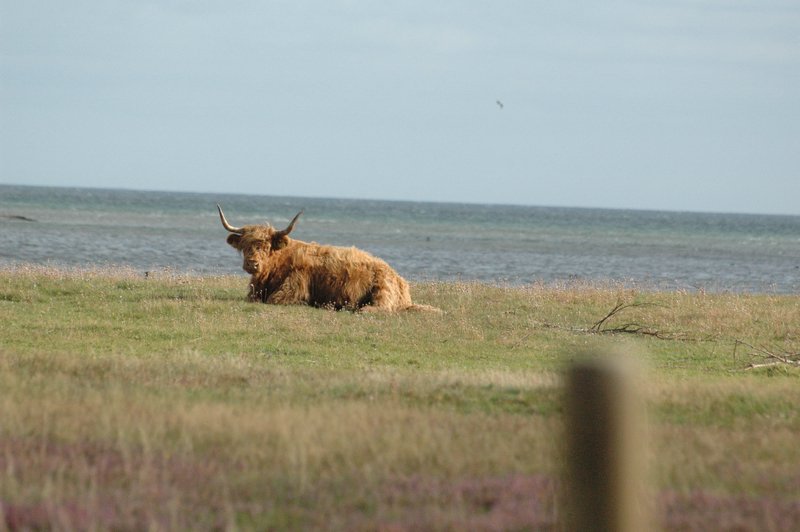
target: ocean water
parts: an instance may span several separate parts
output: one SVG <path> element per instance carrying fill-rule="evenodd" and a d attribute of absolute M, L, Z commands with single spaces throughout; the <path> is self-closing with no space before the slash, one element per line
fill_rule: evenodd
<path fill-rule="evenodd" d="M 354 200 L 36 187 L 0 185 L 0 266 L 31 264 L 76 267 L 126 266 L 143 271 L 165 269 L 191 274 L 242 274 L 239 254 L 228 245 L 214 205 L 220 202 L 233 225 L 269 222 L 283 228 L 300 209 L 305 211 L 291 236 L 302 240 L 362 248 L 388 261 L 400 274 L 411 280 L 468 280 L 513 285 L 583 281 L 620 282 L 642 288 L 781 293 L 800 292 L 800 216 L 718 214 Z"/>

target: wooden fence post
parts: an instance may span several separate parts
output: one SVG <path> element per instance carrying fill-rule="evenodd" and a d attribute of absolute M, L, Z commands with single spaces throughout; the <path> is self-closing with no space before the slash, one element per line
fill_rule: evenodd
<path fill-rule="evenodd" d="M 568 372 L 566 386 L 566 428 L 567 474 L 562 516 L 567 530 L 637 532 L 647 529 L 648 521 L 645 517 L 645 487 L 643 421 L 643 406 L 636 392 L 639 371 L 629 359 L 613 354 L 601 357 L 587 357 L 574 364 Z"/>

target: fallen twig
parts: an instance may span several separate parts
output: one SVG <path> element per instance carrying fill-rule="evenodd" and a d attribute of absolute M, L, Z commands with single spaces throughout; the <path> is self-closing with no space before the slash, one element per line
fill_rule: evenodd
<path fill-rule="evenodd" d="M 628 323 L 615 327 L 605 327 L 606 322 L 623 311 L 630 308 L 650 306 L 656 306 L 650 303 L 624 303 L 620 302 L 611 309 L 604 317 L 593 324 L 587 331 L 599 334 L 614 334 L 618 333 L 629 334 L 641 334 L 651 336 L 658 338 L 665 338 L 660 331 L 647 327 L 637 323 Z"/>
<path fill-rule="evenodd" d="M 658 306 L 651 303 L 624 303 L 620 302 L 613 307 L 604 317 L 597 321 L 590 328 L 572 327 L 568 327 L 545 322 L 538 323 L 540 327 L 564 330 L 572 332 L 586 334 L 637 334 L 651 336 L 660 339 L 686 339 L 685 335 L 678 333 L 666 333 L 635 322 L 631 322 L 618 326 L 613 327 L 605 326 L 608 321 L 619 314 L 623 311 L 630 308 L 650 306 Z"/>
<path fill-rule="evenodd" d="M 601 332 L 601 328 L 604 323 L 609 319 L 619 312 L 632 305 L 626 305 L 622 303 L 618 303 L 607 315 L 595 323 L 590 329 L 596 332 Z"/>
<path fill-rule="evenodd" d="M 655 306 L 654 304 L 644 303 L 629 303 L 627 304 L 619 302 L 608 314 L 594 324 L 590 329 L 596 332 L 612 331 L 617 332 L 630 332 L 628 331 L 615 331 L 612 329 L 606 329 L 602 328 L 603 324 L 611 318 L 620 313 L 624 310 L 629 308 L 649 306 Z M 636 324 L 627 324 L 631 326 Z M 627 325 L 623 327 L 624 329 Z"/>
<path fill-rule="evenodd" d="M 618 327 L 610 328 L 606 328 L 593 332 L 604 334 L 614 334 L 618 333 L 629 334 L 640 334 L 655 337 L 661 339 L 667 339 L 669 335 L 664 334 L 657 330 L 651 329 L 636 323 L 629 323 Z"/>
<path fill-rule="evenodd" d="M 750 356 L 758 356 L 764 359 L 772 360 L 770 362 L 757 364 L 752 362 L 745 367 L 744 370 L 781 365 L 781 364 L 800 367 L 800 360 L 796 360 L 790 357 L 797 357 L 798 353 L 791 353 L 777 354 L 762 346 L 756 346 L 742 340 L 736 339 L 734 349 L 734 358 L 735 360 L 736 350 L 739 345 L 745 346 L 751 350 Z"/>
<path fill-rule="evenodd" d="M 746 371 L 748 370 L 760 368 L 778 366 L 783 364 L 783 363 L 779 361 L 774 361 L 776 362 L 763 363 L 759 364 L 751 363 L 746 366 L 746 367 L 742 369 Z"/>

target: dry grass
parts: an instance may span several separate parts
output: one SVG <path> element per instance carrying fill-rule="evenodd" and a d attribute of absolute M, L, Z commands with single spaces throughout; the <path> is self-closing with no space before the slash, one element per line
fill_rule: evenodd
<path fill-rule="evenodd" d="M 800 301 L 797 296 L 642 292 L 613 285 L 498 287 L 467 283 L 415 285 L 415 300 L 442 308 L 445 314 L 373 315 L 245 303 L 245 280 L 236 277 L 210 278 L 116 270 L 73 271 L 34 268 L 0 271 L 0 521 L 6 528 L 109 529 L 462 529 L 551 529 L 557 526 L 556 498 L 561 458 L 561 370 L 579 348 L 603 338 L 627 340 L 652 368 L 645 387 L 650 408 L 653 475 L 659 519 L 667 529 L 790 529 L 799 522 L 800 452 L 794 437 L 800 430 L 798 370 L 790 367 L 742 372 L 750 357 L 741 347 L 734 358 L 735 339 L 788 352 L 800 351 Z M 588 329 L 619 303 L 639 303 L 609 320 L 609 327 L 634 322 L 665 333 L 661 338 L 638 334 L 598 334 Z"/>

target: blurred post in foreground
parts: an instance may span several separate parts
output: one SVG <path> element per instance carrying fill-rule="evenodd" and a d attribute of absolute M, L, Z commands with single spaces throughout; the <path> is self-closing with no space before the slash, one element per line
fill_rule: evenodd
<path fill-rule="evenodd" d="M 633 361 L 616 352 L 607 353 L 602 351 L 596 355 L 589 355 L 578 360 L 568 371 L 566 385 L 566 490 L 563 494 L 563 517 L 566 530 L 636 532 L 647 530 L 650 523 L 645 514 L 647 492 L 645 467 L 644 409 L 637 390 L 642 373 Z"/>

